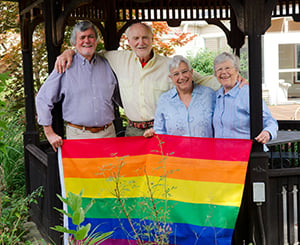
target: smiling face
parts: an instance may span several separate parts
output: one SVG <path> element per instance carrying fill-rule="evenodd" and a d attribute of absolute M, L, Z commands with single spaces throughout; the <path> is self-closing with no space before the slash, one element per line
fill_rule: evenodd
<path fill-rule="evenodd" d="M 215 74 L 217 78 L 220 83 L 224 88 L 225 93 L 232 89 L 236 84 L 239 71 L 236 71 L 236 70 L 233 64 L 230 60 L 228 60 L 224 62 L 217 65 L 216 66 L 215 70 Z"/>
<path fill-rule="evenodd" d="M 178 67 L 171 70 L 169 76 L 176 87 L 178 92 L 180 93 L 181 92 L 185 93 L 188 92 L 192 92 L 193 88 L 192 80 L 193 82 L 192 76 L 193 72 L 192 68 L 190 71 L 188 66 L 185 62 L 181 62 Z"/>
<path fill-rule="evenodd" d="M 76 42 L 75 47 L 77 51 L 77 52 L 90 61 L 94 55 L 96 49 L 97 43 L 97 39 L 94 30 L 91 28 L 85 31 L 81 32 L 77 32 L 76 37 Z"/>
<path fill-rule="evenodd" d="M 128 39 L 128 42 L 131 48 L 139 58 L 141 61 L 146 62 L 151 59 L 151 55 L 153 40 L 153 36 L 149 28 L 148 28 L 142 24 L 138 23 L 137 24 L 133 24 L 130 28 L 127 35 Z"/>

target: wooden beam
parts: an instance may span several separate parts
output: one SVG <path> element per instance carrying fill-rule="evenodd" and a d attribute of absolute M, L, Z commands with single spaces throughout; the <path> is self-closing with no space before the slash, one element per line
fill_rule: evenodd
<path fill-rule="evenodd" d="M 43 0 L 39 0 L 35 1 L 35 2 L 31 4 L 27 7 L 25 9 L 21 10 L 20 15 L 22 15 L 30 11 L 34 8 L 38 6 L 39 5 L 45 1 Z"/>

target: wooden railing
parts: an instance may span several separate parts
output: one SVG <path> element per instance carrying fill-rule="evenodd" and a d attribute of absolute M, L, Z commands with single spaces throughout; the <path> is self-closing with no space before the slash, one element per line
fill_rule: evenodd
<path fill-rule="evenodd" d="M 42 185 L 43 189 L 43 196 L 38 200 L 38 204 L 32 204 L 30 209 L 31 219 L 36 223 L 38 228 L 43 235 L 44 238 L 50 242 L 53 241 L 57 245 L 62 245 L 62 240 L 61 238 L 62 234 L 52 230 L 50 227 L 62 224 L 62 216 L 52 207 L 62 208 L 62 204 L 57 197 L 56 194 L 61 192 L 58 171 L 57 154 L 52 151 L 47 152 L 42 150 L 43 147 L 39 148 L 39 147 L 33 144 L 28 144 L 25 148 L 26 154 L 28 154 L 29 164 L 28 163 L 29 169 L 27 169 L 29 176 L 30 180 L 27 187 L 31 192 L 35 190 Z"/>

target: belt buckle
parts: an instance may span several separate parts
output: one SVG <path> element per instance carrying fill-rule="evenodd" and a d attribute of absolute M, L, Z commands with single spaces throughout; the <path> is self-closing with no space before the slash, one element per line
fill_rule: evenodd
<path fill-rule="evenodd" d="M 93 127 L 91 127 L 90 130 L 92 133 L 97 133 L 97 129 Z"/>

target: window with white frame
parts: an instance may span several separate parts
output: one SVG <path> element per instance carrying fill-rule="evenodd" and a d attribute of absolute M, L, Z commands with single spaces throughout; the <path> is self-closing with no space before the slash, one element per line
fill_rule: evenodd
<path fill-rule="evenodd" d="M 297 44 L 279 44 L 279 79 L 284 79 L 286 83 L 287 82 L 294 84 L 300 83 L 300 43 L 295 43 Z"/>

